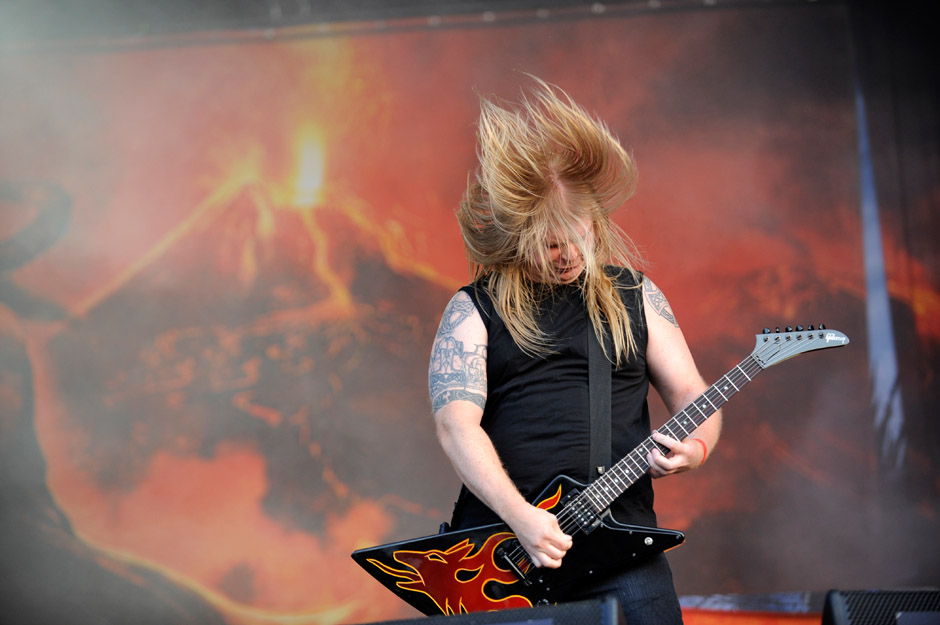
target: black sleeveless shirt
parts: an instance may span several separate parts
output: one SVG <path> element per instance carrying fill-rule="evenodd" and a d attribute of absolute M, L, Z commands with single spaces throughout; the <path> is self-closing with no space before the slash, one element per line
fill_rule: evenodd
<path fill-rule="evenodd" d="M 482 286 L 477 284 L 461 288 L 475 303 L 488 332 L 487 364 L 488 390 L 482 425 L 492 441 L 507 473 L 524 497 L 532 503 L 553 478 L 562 474 L 583 483 L 588 481 L 590 434 L 588 371 L 588 332 L 594 332 L 578 284 L 547 287 L 539 306 L 539 324 L 552 341 L 552 353 L 534 357 L 527 355 L 518 348 Z M 638 350 L 627 363 L 614 370 L 612 378 L 611 429 L 613 463 L 625 456 L 650 435 L 650 420 L 646 398 L 650 382 L 646 362 L 647 331 L 643 307 L 642 290 L 628 271 L 609 268 L 629 313 Z M 613 517 L 622 523 L 656 526 L 651 478 L 646 474 L 612 504 Z M 452 526 L 457 529 L 498 522 L 499 518 L 463 486 L 455 508 Z"/>

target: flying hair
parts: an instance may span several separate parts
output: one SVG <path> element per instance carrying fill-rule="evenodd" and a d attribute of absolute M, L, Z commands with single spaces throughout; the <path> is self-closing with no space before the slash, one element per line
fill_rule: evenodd
<path fill-rule="evenodd" d="M 586 266 L 578 279 L 595 333 L 601 337 L 607 324 L 615 353 L 606 355 L 614 362 L 621 362 L 637 349 L 627 310 L 605 265 L 615 265 L 638 276 L 637 269 L 641 261 L 629 237 L 611 220 L 611 215 L 635 192 L 637 177 L 636 163 L 604 123 L 587 112 L 559 88 L 533 76 L 534 85 L 516 105 L 482 97 L 477 132 L 479 166 L 471 178 L 457 214 L 472 278 L 486 289 L 518 347 L 533 356 L 552 352 L 552 337 L 545 335 L 535 319 L 539 298 L 551 291 L 552 280 L 547 243 L 553 240 L 576 247 Z M 593 228 L 585 234 L 583 224 L 589 220 Z"/>

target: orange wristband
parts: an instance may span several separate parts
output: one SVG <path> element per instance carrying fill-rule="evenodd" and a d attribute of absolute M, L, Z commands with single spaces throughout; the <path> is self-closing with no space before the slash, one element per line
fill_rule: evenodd
<path fill-rule="evenodd" d="M 698 442 L 702 446 L 703 450 L 703 458 L 700 465 L 704 464 L 708 454 L 708 449 L 706 443 L 702 439 L 698 438 L 691 439 Z"/>

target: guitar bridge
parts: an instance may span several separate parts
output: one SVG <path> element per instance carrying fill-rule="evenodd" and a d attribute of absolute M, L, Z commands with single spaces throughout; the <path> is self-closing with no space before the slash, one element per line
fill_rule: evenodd
<path fill-rule="evenodd" d="M 494 554 L 519 578 L 523 585 L 527 587 L 532 586 L 533 582 L 526 574 L 519 565 L 506 551 L 503 547 L 499 547 Z M 512 549 L 513 553 L 521 552 L 522 556 L 515 559 L 521 560 L 527 568 L 533 567 L 525 551 L 518 542 L 514 540 L 515 545 Z"/>

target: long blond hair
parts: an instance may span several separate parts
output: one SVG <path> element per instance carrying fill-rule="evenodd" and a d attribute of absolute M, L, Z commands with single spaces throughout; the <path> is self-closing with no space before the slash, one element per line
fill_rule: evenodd
<path fill-rule="evenodd" d="M 539 328 L 536 315 L 539 294 L 553 282 L 546 243 L 553 237 L 577 248 L 586 263 L 580 282 L 591 322 L 598 337 L 602 337 L 606 321 L 615 353 L 606 355 L 618 363 L 637 350 L 628 312 L 603 264 L 617 264 L 633 274 L 638 287 L 639 256 L 626 234 L 611 221 L 610 215 L 635 192 L 637 174 L 635 162 L 603 122 L 589 114 L 561 89 L 532 76 L 537 84 L 514 107 L 483 98 L 477 132 L 479 167 L 471 178 L 457 214 L 474 282 L 486 276 L 482 282 L 517 346 L 533 356 L 552 352 L 552 339 Z M 583 233 L 584 220 L 590 220 L 594 232 Z"/>

